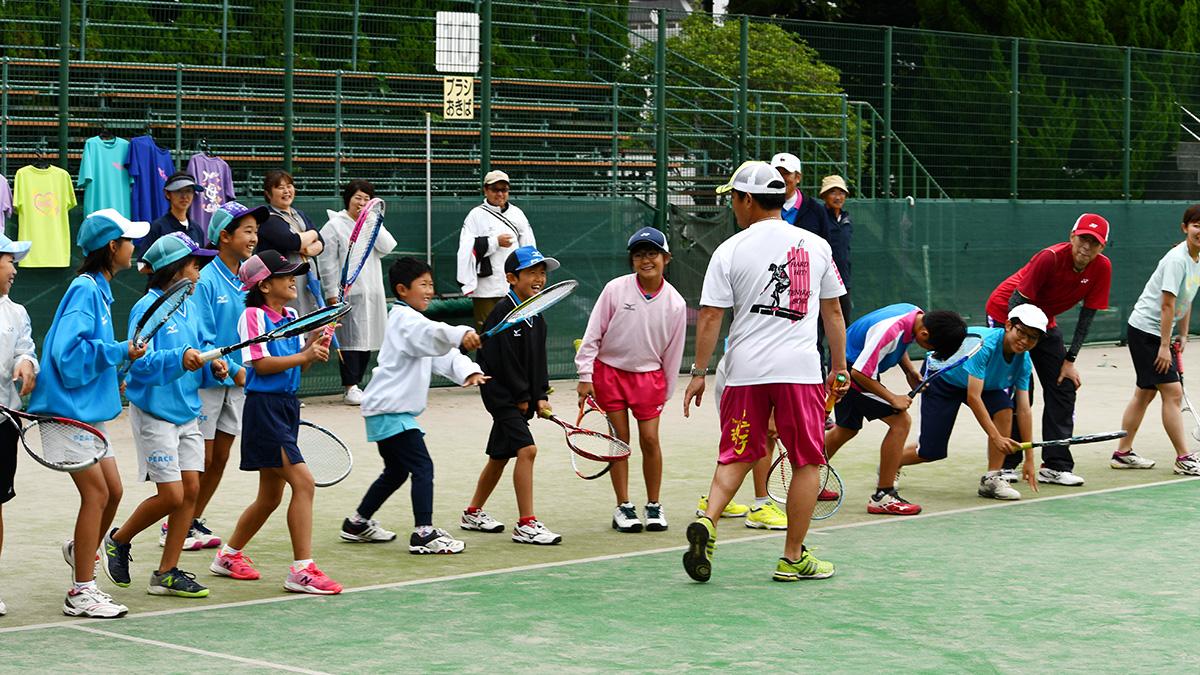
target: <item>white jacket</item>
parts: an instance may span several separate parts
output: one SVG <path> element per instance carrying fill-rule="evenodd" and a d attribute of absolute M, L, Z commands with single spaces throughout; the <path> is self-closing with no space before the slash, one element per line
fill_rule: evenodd
<path fill-rule="evenodd" d="M 342 319 L 336 332 L 341 349 L 353 351 L 376 351 L 382 346 L 387 315 L 387 298 L 381 261 L 396 245 L 396 241 L 386 228 L 381 227 L 374 248 L 357 280 L 351 288 L 346 299 L 353 308 L 352 312 Z M 325 249 L 315 258 L 319 269 L 324 298 L 336 298 L 340 288 L 342 268 L 348 253 L 348 241 L 356 223 L 345 210 L 338 212 L 327 210 L 328 221 L 321 230 Z"/>
<path fill-rule="evenodd" d="M 431 372 L 447 378 L 461 385 L 472 373 L 483 373 L 478 365 L 457 349 L 463 337 L 471 328 L 464 326 L 453 326 L 431 320 L 407 305 L 397 302 L 389 313 L 385 338 L 369 383 L 364 392 L 361 408 L 364 417 L 393 413 L 408 413 L 418 417 L 426 408 Z"/>
<path fill-rule="evenodd" d="M 504 263 L 514 249 L 525 246 L 536 246 L 536 241 L 528 220 L 522 211 L 510 202 L 503 211 L 485 201 L 471 210 L 465 219 L 460 235 L 457 259 L 457 280 L 464 294 L 481 298 L 500 298 L 507 293 L 509 286 L 505 276 Z M 490 262 L 491 274 L 485 277 L 478 276 L 480 266 L 475 254 L 476 239 L 487 237 L 485 258 Z M 503 234 L 514 234 L 514 240 L 508 247 L 500 247 L 498 237 Z"/>
<path fill-rule="evenodd" d="M 6 295 L 0 297 L 0 405 L 16 410 L 20 409 L 21 403 L 17 383 L 12 382 L 15 368 L 18 363 L 27 360 L 32 362 L 35 374 L 40 373 L 40 365 L 36 357 L 35 344 L 32 339 L 30 318 L 24 307 L 14 302 Z M 0 416 L 0 422 L 6 421 L 8 417 Z"/>

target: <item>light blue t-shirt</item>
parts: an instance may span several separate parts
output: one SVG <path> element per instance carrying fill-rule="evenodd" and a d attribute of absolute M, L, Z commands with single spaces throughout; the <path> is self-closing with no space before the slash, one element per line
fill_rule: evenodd
<path fill-rule="evenodd" d="M 364 417 L 368 442 L 377 442 L 412 429 L 420 430 L 422 437 L 425 433 L 416 420 L 415 416 L 410 413 L 386 413 Z"/>
<path fill-rule="evenodd" d="M 1175 315 L 1172 319 L 1172 333 L 1175 326 L 1187 313 L 1200 285 L 1200 261 L 1192 260 L 1186 240 L 1174 246 L 1159 262 L 1154 272 L 1148 280 L 1131 313 L 1128 324 L 1141 331 L 1158 336 L 1161 330 L 1161 306 L 1163 291 L 1168 292 L 1175 296 Z"/>
<path fill-rule="evenodd" d="M 983 341 L 981 349 L 962 366 L 940 377 L 944 383 L 964 389 L 968 388 L 968 377 L 973 376 L 984 380 L 984 391 L 1003 390 L 1015 385 L 1018 390 L 1028 391 L 1032 369 L 1028 352 L 1013 355 L 1012 361 L 1005 361 L 1003 349 L 1004 328 L 968 327 L 968 333 L 981 336 Z"/>
<path fill-rule="evenodd" d="M 99 135 L 88 139 L 85 143 L 77 184 L 78 188 L 84 190 L 84 198 L 85 216 L 105 208 L 113 208 L 127 218 L 131 218 L 131 192 L 132 180 L 127 169 L 124 165 L 128 152 L 129 141 L 119 138 L 104 140 Z"/>

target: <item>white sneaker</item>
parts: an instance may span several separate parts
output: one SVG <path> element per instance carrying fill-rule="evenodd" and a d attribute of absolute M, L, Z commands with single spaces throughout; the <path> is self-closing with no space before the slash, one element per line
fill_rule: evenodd
<path fill-rule="evenodd" d="M 643 525 L 637 516 L 636 509 L 631 503 L 628 502 L 615 506 L 612 521 L 612 528 L 621 532 L 634 533 L 642 531 Z"/>
<path fill-rule="evenodd" d="M 1149 469 L 1155 466 L 1155 461 L 1144 458 L 1131 451 L 1125 454 L 1114 452 L 1110 460 L 1110 466 L 1115 469 Z"/>
<path fill-rule="evenodd" d="M 544 545 L 551 545 L 561 543 L 562 537 L 552 532 L 536 519 L 532 519 L 525 524 L 519 524 L 514 527 L 512 538 L 514 542 L 521 543 Z"/>
<path fill-rule="evenodd" d="M 360 523 L 352 523 L 347 517 L 344 521 L 339 535 L 343 540 L 356 543 L 365 542 L 373 543 L 378 542 L 390 542 L 396 538 L 396 533 L 382 528 L 377 521 L 370 519 Z"/>
<path fill-rule="evenodd" d="M 5 615 L 7 610 L 5 605 L 1 598 L 0 601 L 0 616 L 1 616 Z"/>
<path fill-rule="evenodd" d="M 505 528 L 504 524 L 492 518 L 484 510 L 480 510 L 472 514 L 464 510 L 460 524 L 461 529 L 494 533 L 502 532 Z"/>
<path fill-rule="evenodd" d="M 1043 483 L 1049 483 L 1070 486 L 1078 486 L 1084 484 L 1084 479 L 1074 474 L 1070 471 L 1058 471 L 1047 468 L 1043 466 L 1039 469 L 1038 476 L 1038 482 Z"/>
<path fill-rule="evenodd" d="M 645 506 L 646 531 L 666 531 L 668 526 L 662 506 L 658 503 L 650 503 Z"/>
<path fill-rule="evenodd" d="M 1009 485 L 999 474 L 984 475 L 981 479 L 978 491 L 979 496 L 989 498 L 1004 500 L 1020 500 L 1020 493 Z"/>
<path fill-rule="evenodd" d="M 93 586 L 77 593 L 69 592 L 65 598 L 62 610 L 65 615 L 72 616 L 81 616 L 91 618 L 113 618 L 124 616 L 128 611 L 127 607 L 117 603 L 106 593 Z"/>
<path fill-rule="evenodd" d="M 409 552 L 413 554 L 453 554 L 460 553 L 465 550 L 465 543 L 454 538 L 443 529 L 436 528 L 427 535 L 423 536 L 414 531 L 410 537 Z"/>
<path fill-rule="evenodd" d="M 1174 473 L 1181 475 L 1200 475 L 1200 454 L 1196 453 L 1186 455 L 1177 457 L 1174 467 Z"/>
<path fill-rule="evenodd" d="M 343 402 L 345 405 L 356 406 L 360 406 L 362 402 L 363 394 L 362 390 L 356 385 L 354 385 L 345 391 L 343 398 Z"/>
<path fill-rule="evenodd" d="M 1011 484 L 1019 483 L 1021 479 L 1021 474 L 1015 469 L 1001 469 L 999 475 L 1006 481 Z"/>
<path fill-rule="evenodd" d="M 72 580 L 74 580 L 75 567 L 74 558 L 74 540 L 71 539 L 64 542 L 62 546 L 62 553 L 65 561 L 71 569 L 72 573 Z M 94 560 L 93 580 L 98 580 L 100 573 L 100 555 L 98 550 Z"/>
<path fill-rule="evenodd" d="M 182 549 L 184 551 L 193 551 L 203 549 L 203 542 L 193 538 L 191 529 L 185 539 Z M 167 538 L 168 524 L 164 522 L 161 527 L 159 542 L 159 547 L 165 547 Z"/>

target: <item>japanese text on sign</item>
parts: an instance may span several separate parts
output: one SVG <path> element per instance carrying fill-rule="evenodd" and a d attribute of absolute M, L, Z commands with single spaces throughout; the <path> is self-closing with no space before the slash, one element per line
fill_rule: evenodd
<path fill-rule="evenodd" d="M 444 76 L 444 91 L 443 118 L 449 120 L 456 119 L 469 120 L 474 118 L 474 78 L 470 76 Z"/>

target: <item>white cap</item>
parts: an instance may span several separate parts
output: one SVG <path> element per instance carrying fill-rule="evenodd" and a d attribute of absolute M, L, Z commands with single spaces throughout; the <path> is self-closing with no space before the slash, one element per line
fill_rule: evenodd
<path fill-rule="evenodd" d="M 483 183 L 486 186 L 499 182 L 507 182 L 511 184 L 509 177 L 505 172 L 498 170 L 492 170 L 485 175 Z"/>
<path fill-rule="evenodd" d="M 767 163 L 759 161 L 749 161 L 742 164 L 733 174 L 728 183 L 717 188 L 716 193 L 721 194 L 734 190 L 750 194 L 763 195 L 775 194 L 782 195 L 786 194 L 786 185 L 777 170 Z"/>
<path fill-rule="evenodd" d="M 784 152 L 785 153 L 778 153 L 773 156 L 770 164 L 774 169 L 782 168 L 789 172 L 798 173 L 802 173 L 801 163 L 798 157 L 792 154 Z"/>
<path fill-rule="evenodd" d="M 1036 329 L 1044 335 L 1048 326 L 1048 319 L 1043 310 L 1030 303 L 1024 303 L 1012 309 L 1007 317 L 1011 320 L 1015 319 L 1025 326 Z"/>

